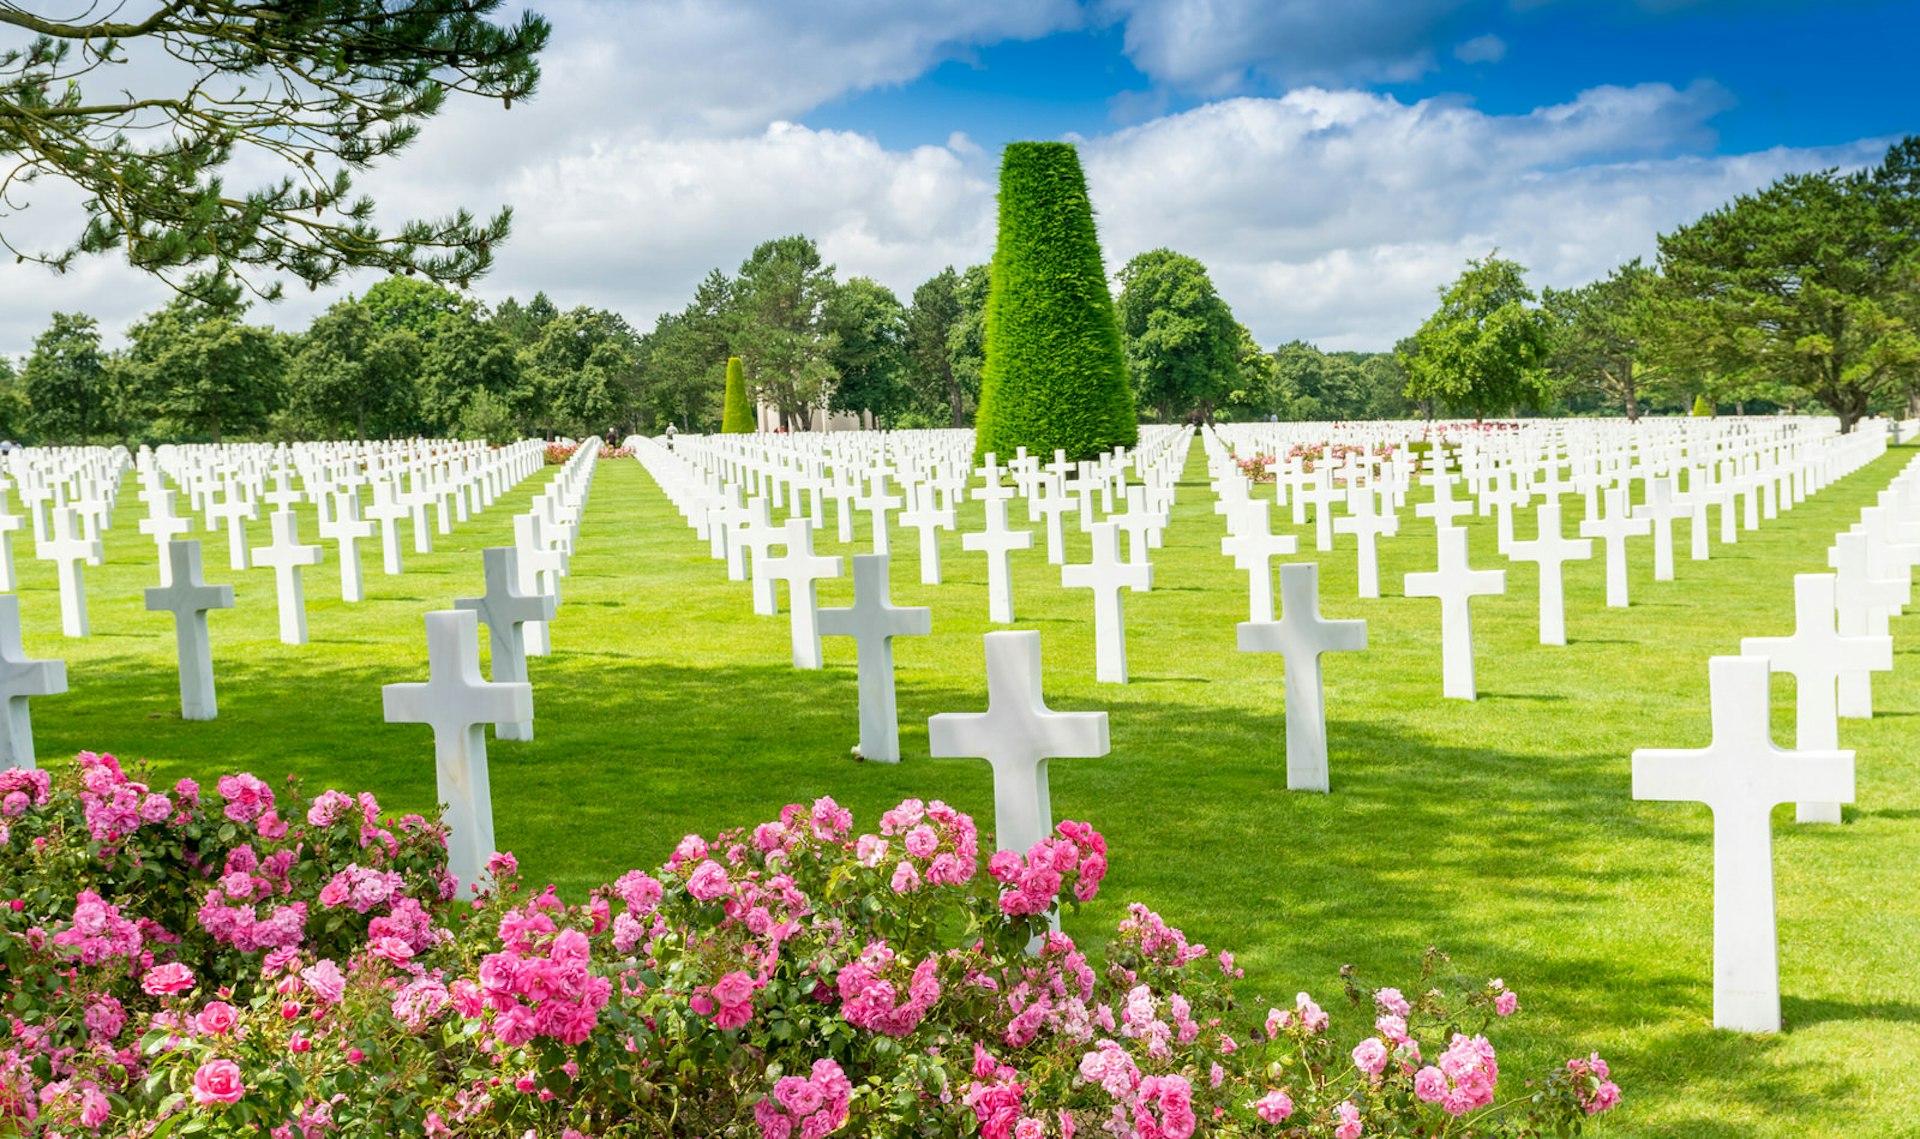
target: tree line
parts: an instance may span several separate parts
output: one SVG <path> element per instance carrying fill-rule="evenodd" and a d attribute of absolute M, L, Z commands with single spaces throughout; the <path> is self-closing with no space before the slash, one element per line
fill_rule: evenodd
<path fill-rule="evenodd" d="M 1839 417 L 1844 431 L 1869 414 L 1920 415 L 1920 137 L 1910 136 L 1891 147 L 1877 166 L 1849 173 L 1829 170 L 1789 175 L 1659 237 L 1655 264 L 1632 259 L 1598 280 L 1573 289 L 1530 289 L 1522 266 L 1494 255 L 1475 261 L 1442 294 L 1439 309 L 1395 351 L 1409 375 L 1407 394 L 1424 405 L 1482 416 L 1522 410 L 1640 415 L 1649 410 L 1824 411 Z"/>

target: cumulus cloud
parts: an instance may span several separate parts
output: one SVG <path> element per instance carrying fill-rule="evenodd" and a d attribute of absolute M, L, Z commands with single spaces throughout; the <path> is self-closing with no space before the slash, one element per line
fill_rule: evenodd
<path fill-rule="evenodd" d="M 1106 11 L 1125 22 L 1125 50 L 1135 66 L 1156 81 L 1215 95 L 1240 91 L 1250 79 L 1262 79 L 1281 88 L 1314 83 L 1338 84 L 1409 81 L 1434 67 L 1433 45 L 1444 41 L 1465 22 L 1497 7 L 1482 0 L 1353 0 L 1331 5 L 1315 0 L 1108 0 Z"/>
<path fill-rule="evenodd" d="M 1330 348 L 1381 349 L 1414 329 L 1434 305 L 1434 290 L 1457 274 L 1467 259 L 1497 248 L 1531 268 L 1534 282 L 1566 286 L 1594 278 L 1627 258 L 1652 255 L 1656 235 L 1790 171 L 1866 164 L 1878 158 L 1885 144 L 1871 141 L 1823 150 L 1780 149 L 1726 158 L 1683 155 L 1711 137 L 1705 122 L 1724 102 L 1725 94 L 1703 83 L 1684 89 L 1655 85 L 1589 90 L 1571 102 L 1504 117 L 1440 99 L 1407 104 L 1385 95 L 1304 88 L 1277 99 L 1232 98 L 1090 141 L 1084 155 L 1112 266 L 1158 245 L 1175 248 L 1207 262 L 1224 295 L 1264 344 L 1300 337 Z"/>

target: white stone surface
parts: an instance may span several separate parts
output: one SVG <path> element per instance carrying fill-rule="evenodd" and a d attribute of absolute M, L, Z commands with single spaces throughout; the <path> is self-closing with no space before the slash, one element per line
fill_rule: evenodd
<path fill-rule="evenodd" d="M 1606 604 L 1610 607 L 1626 607 L 1630 604 L 1628 580 L 1626 538 L 1647 535 L 1652 530 L 1649 520 L 1634 517 L 1627 505 L 1627 491 L 1621 488 L 1611 488 L 1604 493 L 1606 512 L 1602 518 L 1582 520 L 1579 533 L 1585 538 L 1601 538 L 1604 548 L 1606 575 Z"/>
<path fill-rule="evenodd" d="M 1463 527 L 1447 526 L 1438 530 L 1439 562 L 1436 571 L 1405 574 L 1404 592 L 1407 597 L 1434 597 L 1442 602 L 1443 695 L 1448 698 L 1477 700 L 1470 601 L 1473 596 L 1501 594 L 1505 592 L 1505 573 L 1498 570 L 1473 571 L 1469 566 L 1467 532 Z"/>
<path fill-rule="evenodd" d="M 1548 502 L 1536 508 L 1537 537 L 1532 540 L 1515 540 L 1509 544 L 1510 559 L 1536 563 L 1539 570 L 1539 639 L 1541 644 L 1561 646 L 1566 645 L 1563 567 L 1566 561 L 1590 559 L 1592 555 L 1591 539 L 1569 539 L 1562 535 L 1561 508 L 1557 502 Z"/>
<path fill-rule="evenodd" d="M 34 768 L 36 764 L 28 698 L 64 693 L 68 690 L 64 661 L 28 659 L 23 650 L 18 596 L 0 594 L 0 770 L 12 768 Z"/>
<path fill-rule="evenodd" d="M 174 618 L 182 718 L 186 720 L 213 720 L 218 714 L 206 612 L 235 606 L 232 586 L 205 584 L 202 574 L 201 545 L 197 540 L 175 540 L 169 544 L 168 556 L 171 567 L 170 584 L 145 590 L 145 608 L 150 611 L 171 613 Z"/>
<path fill-rule="evenodd" d="M 1768 661 L 1751 657 L 1716 657 L 1709 661 L 1712 739 L 1707 748 L 1684 750 L 1636 750 L 1631 758 L 1634 799 L 1703 802 L 1712 808 L 1714 833 L 1714 1026 L 1744 1032 L 1777 1032 L 1781 1024 L 1771 820 L 1772 807 L 1789 800 L 1850 802 L 1854 795 L 1854 757 L 1851 751 L 1785 751 L 1774 744 L 1769 735 Z"/>
<path fill-rule="evenodd" d="M 839 577 L 842 571 L 840 557 L 815 554 L 812 547 L 812 524 L 806 518 L 790 518 L 784 524 L 785 546 L 783 553 L 767 560 L 767 571 L 774 579 L 786 582 L 788 586 L 793 668 L 820 669 L 823 665 L 818 624 L 817 582 L 822 579 Z"/>
<path fill-rule="evenodd" d="M 997 497 L 985 495 L 985 528 L 982 532 L 962 534 L 963 550 L 985 553 L 987 557 L 990 618 L 994 623 L 1009 624 L 1015 620 L 1011 583 L 1010 552 L 1016 549 L 1031 549 L 1033 542 L 1033 532 L 1009 530 L 1007 523 L 1007 506 L 1004 495 Z M 989 480 L 988 487 L 999 488 L 997 480 Z"/>
<path fill-rule="evenodd" d="M 53 509 L 51 517 L 51 536 L 39 545 L 39 559 L 55 562 L 61 609 L 63 633 L 69 637 L 86 637 L 89 631 L 83 565 L 98 563 L 102 555 L 100 539 L 83 537 L 78 513 L 72 506 Z"/>
<path fill-rule="evenodd" d="M 308 642 L 305 599 L 301 572 L 303 567 L 318 564 L 322 557 L 322 547 L 300 543 L 297 516 L 292 510 L 280 510 L 273 514 L 271 520 L 273 540 L 271 545 L 254 549 L 251 554 L 256 565 L 273 569 L 275 574 L 280 640 L 288 645 L 302 645 Z"/>
<path fill-rule="evenodd" d="M 860 754 L 868 761 L 897 763 L 900 759 L 893 637 L 906 635 L 922 636 L 931 634 L 930 608 L 895 606 L 890 599 L 889 578 L 890 558 L 885 554 L 852 555 L 851 560 L 855 595 L 852 607 L 820 609 L 817 628 L 822 636 L 851 636 L 856 642 Z"/>
<path fill-rule="evenodd" d="M 1107 713 L 1062 713 L 1049 710 L 1043 697 L 1040 634 L 1034 631 L 1003 631 L 984 634 L 989 704 L 985 713 L 942 713 L 928 719 L 930 754 L 936 758 L 974 757 L 987 759 L 993 770 L 996 848 L 1023 854 L 1053 831 L 1048 773 L 1051 758 L 1089 758 L 1107 755 L 1110 749 Z"/>
<path fill-rule="evenodd" d="M 1152 564 L 1122 560 L 1120 553 L 1120 528 L 1113 522 L 1094 523 L 1090 530 L 1092 549 L 1090 563 L 1064 565 L 1061 571 L 1062 588 L 1084 588 L 1093 591 L 1095 607 L 1096 678 L 1098 682 L 1123 684 L 1128 682 L 1123 590 L 1145 591 L 1152 587 Z"/>
<path fill-rule="evenodd" d="M 513 546 L 483 548 L 484 594 L 480 597 L 454 600 L 456 610 L 472 610 L 488 628 L 492 680 L 497 683 L 523 683 L 529 681 L 523 629 L 526 622 L 552 620 L 557 606 L 551 595 L 522 593 L 519 586 L 518 550 Z M 532 720 L 496 722 L 495 738 L 525 741 L 534 739 Z"/>
<path fill-rule="evenodd" d="M 1836 627 L 1836 576 L 1831 574 L 1801 574 L 1795 576 L 1795 632 L 1789 637 L 1748 637 L 1741 640 L 1741 656 L 1766 658 L 1772 671 L 1790 674 L 1795 678 L 1796 706 L 1796 751 L 1833 751 L 1839 749 L 1837 695 L 1838 678 L 1851 671 L 1890 671 L 1894 662 L 1891 636 L 1841 636 Z M 1841 823 L 1840 803 L 1799 801 L 1795 809 L 1799 823 Z"/>
<path fill-rule="evenodd" d="M 527 683 L 493 683 L 480 677 L 477 614 L 467 611 L 436 611 L 425 614 L 430 674 L 426 683 L 397 683 L 382 686 L 384 717 L 388 723 L 426 723 L 434 733 L 438 795 L 447 825 L 449 869 L 458 881 L 457 897 L 471 899 L 483 880 L 487 860 L 496 852 L 483 725 L 491 723 L 530 721 L 534 715 L 531 688 Z"/>
<path fill-rule="evenodd" d="M 1295 563 L 1281 566 L 1282 618 L 1279 622 L 1244 622 L 1237 626 L 1238 648 L 1243 652 L 1281 653 L 1284 667 L 1287 783 L 1289 790 L 1327 792 L 1330 787 L 1321 657 L 1326 652 L 1364 650 L 1367 643 L 1365 620 L 1323 619 L 1318 610 L 1318 563 Z"/>
<path fill-rule="evenodd" d="M 1299 540 L 1293 535 L 1275 535 L 1270 530 L 1271 501 L 1254 499 L 1240 505 L 1239 531 L 1222 538 L 1222 553 L 1231 556 L 1237 568 L 1247 573 L 1249 578 L 1249 620 L 1253 622 L 1273 621 L 1272 558 L 1296 554 Z"/>

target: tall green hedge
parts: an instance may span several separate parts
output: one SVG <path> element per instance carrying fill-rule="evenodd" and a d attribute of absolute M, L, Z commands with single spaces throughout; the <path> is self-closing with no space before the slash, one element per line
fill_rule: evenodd
<path fill-rule="evenodd" d="M 1003 155 L 999 196 L 999 227 L 986 312 L 985 358 L 976 427 L 976 459 L 989 451 L 1009 459 L 1021 445 L 1044 458 L 1063 448 L 1071 460 L 1089 459 L 1117 446 L 1134 446 L 1139 434 L 1120 336 L 1083 173 L 1071 143 L 1010 143 Z"/>
<path fill-rule="evenodd" d="M 728 358 L 727 367 L 721 433 L 751 433 L 756 430 L 754 411 L 748 399 L 741 360 L 736 356 Z"/>

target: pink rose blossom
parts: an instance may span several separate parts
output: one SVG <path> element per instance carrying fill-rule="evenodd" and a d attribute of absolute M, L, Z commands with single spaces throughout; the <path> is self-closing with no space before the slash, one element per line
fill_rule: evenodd
<path fill-rule="evenodd" d="M 198 1106 L 229 1105 L 238 1102 L 246 1092 L 242 1070 L 233 1060 L 215 1059 L 202 1064 L 196 1071 L 193 1080 L 193 1097 Z"/>

